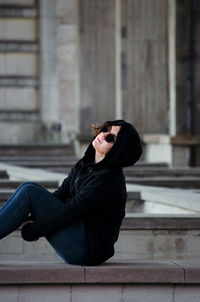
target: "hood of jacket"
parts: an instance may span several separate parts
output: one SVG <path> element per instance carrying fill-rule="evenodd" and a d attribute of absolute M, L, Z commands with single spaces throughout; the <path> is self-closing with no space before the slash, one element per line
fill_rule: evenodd
<path fill-rule="evenodd" d="M 116 120 L 112 121 L 108 121 L 109 125 L 122 126 L 117 136 L 116 141 L 114 145 L 107 154 L 103 160 L 97 163 L 94 163 L 95 155 L 95 150 L 91 142 L 96 138 L 93 138 L 86 151 L 82 160 L 82 164 L 86 166 L 90 166 L 95 169 L 110 167 L 119 167 L 121 168 L 133 165 L 138 161 L 142 153 L 141 140 L 139 135 L 137 131 L 134 126 L 127 122 L 123 120 Z"/>

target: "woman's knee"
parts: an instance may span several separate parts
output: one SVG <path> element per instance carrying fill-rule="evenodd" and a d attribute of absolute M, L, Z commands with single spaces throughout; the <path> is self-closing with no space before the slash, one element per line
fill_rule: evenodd
<path fill-rule="evenodd" d="M 27 181 L 22 183 L 21 183 L 19 187 L 20 188 L 26 187 L 29 186 L 38 185 L 36 183 Z"/>
<path fill-rule="evenodd" d="M 33 189 L 35 190 L 35 189 L 40 187 L 37 183 L 31 182 L 23 182 L 18 188 L 20 191 L 27 192 Z"/>

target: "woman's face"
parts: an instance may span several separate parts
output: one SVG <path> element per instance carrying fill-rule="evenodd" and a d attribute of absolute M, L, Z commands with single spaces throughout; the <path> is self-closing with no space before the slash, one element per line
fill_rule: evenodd
<path fill-rule="evenodd" d="M 108 153 L 115 143 L 117 136 L 120 130 L 121 126 L 111 126 L 109 130 L 106 132 L 100 132 L 92 142 L 93 146 L 98 154 L 103 157 Z M 114 142 L 107 142 L 106 140 L 106 136 L 110 134 L 113 134 L 114 136 Z"/>

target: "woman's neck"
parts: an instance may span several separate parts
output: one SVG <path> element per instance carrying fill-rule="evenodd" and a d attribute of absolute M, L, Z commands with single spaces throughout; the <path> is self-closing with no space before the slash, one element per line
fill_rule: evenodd
<path fill-rule="evenodd" d="M 95 163 L 97 163 L 104 159 L 105 157 L 105 155 L 101 153 L 95 152 Z"/>

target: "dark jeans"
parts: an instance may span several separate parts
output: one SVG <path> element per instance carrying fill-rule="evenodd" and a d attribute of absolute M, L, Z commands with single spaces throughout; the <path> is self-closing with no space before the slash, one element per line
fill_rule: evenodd
<path fill-rule="evenodd" d="M 42 219 L 42 217 L 54 214 L 57 209 L 64 207 L 64 204 L 51 193 L 36 183 L 30 182 L 25 182 L 20 185 L 0 210 L 0 240 L 18 228 L 23 222 L 27 220 L 30 214 L 36 220 Z M 48 241 L 58 254 L 63 258 L 65 262 L 72 264 L 84 264 L 86 257 L 86 238 L 84 222 L 77 222 L 57 231 L 46 237 Z"/>

